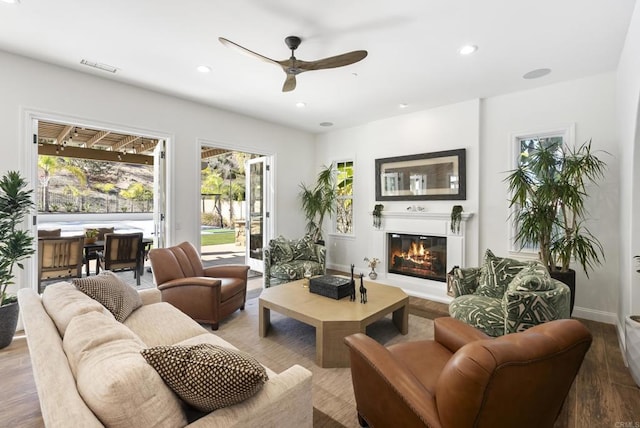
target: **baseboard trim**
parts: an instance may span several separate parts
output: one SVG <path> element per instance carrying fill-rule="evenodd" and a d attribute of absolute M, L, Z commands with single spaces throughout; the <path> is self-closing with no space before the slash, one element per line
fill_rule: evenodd
<path fill-rule="evenodd" d="M 598 310 L 580 307 L 575 306 L 571 317 L 577 318 L 581 318 L 604 323 L 616 325 L 620 329 L 617 314 Z"/>

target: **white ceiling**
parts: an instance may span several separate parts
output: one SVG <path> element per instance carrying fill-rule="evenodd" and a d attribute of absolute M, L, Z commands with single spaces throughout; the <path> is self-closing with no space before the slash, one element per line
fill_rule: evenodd
<path fill-rule="evenodd" d="M 22 0 L 14 6 L 0 2 L 0 49 L 28 56 L 91 74 L 137 85 L 311 132 L 319 132 L 361 124 L 373 120 L 455 102 L 516 91 L 615 70 L 636 0 L 335 0 L 313 1 L 287 0 L 245 0 L 223 1 L 201 0 Z M 366 59 L 349 67 L 301 73 L 295 92 L 281 93 L 285 75 L 280 68 L 223 46 L 217 39 L 220 35 L 263 55 L 278 60 L 287 59 L 290 53 L 283 41 L 287 35 L 298 35 L 304 40 L 295 55 L 298 59 L 310 61 L 360 49 L 370 52 Z M 117 66 L 117 74 L 95 70 L 79 64 L 82 59 Z M 522 75 L 537 68 L 552 68 L 552 73 L 536 80 L 524 80 Z M 477 53 L 463 58 L 456 50 L 467 43 L 479 46 Z M 209 65 L 213 71 L 207 75 L 195 71 L 198 65 Z M 318 125 L 326 121 L 335 123 L 330 129 Z M 301 101 L 308 105 L 302 109 L 294 105 Z M 403 102 L 409 105 L 404 110 L 397 107 Z"/>

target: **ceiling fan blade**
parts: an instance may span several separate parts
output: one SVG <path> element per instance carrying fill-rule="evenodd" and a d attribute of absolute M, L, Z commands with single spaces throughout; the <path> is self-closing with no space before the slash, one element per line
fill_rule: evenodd
<path fill-rule="evenodd" d="M 286 92 L 293 91 L 296 87 L 296 78 L 294 74 L 291 74 L 287 73 L 287 76 L 282 89 L 282 92 Z"/>
<path fill-rule="evenodd" d="M 242 46 L 223 37 L 219 37 L 218 39 L 223 45 L 237 49 L 241 52 L 248 55 L 252 56 L 267 62 L 279 65 L 278 61 L 272 59 L 252 51 Z"/>
<path fill-rule="evenodd" d="M 296 66 L 302 71 L 307 71 L 324 69 L 335 68 L 349 65 L 360 61 L 366 57 L 368 53 L 364 50 L 359 50 L 315 61 L 297 61 Z"/>

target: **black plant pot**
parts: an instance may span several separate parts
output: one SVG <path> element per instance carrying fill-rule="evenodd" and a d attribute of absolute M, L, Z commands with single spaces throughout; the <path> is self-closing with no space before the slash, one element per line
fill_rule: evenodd
<path fill-rule="evenodd" d="M 568 286 L 571 292 L 570 297 L 570 315 L 572 315 L 574 306 L 575 298 L 575 289 L 576 271 L 570 268 L 567 272 L 563 272 L 557 271 L 550 272 L 551 277 L 562 282 Z"/>
<path fill-rule="evenodd" d="M 19 311 L 19 306 L 17 302 L 4 305 L 0 307 L 0 349 L 7 347 L 12 341 L 17 326 Z"/>

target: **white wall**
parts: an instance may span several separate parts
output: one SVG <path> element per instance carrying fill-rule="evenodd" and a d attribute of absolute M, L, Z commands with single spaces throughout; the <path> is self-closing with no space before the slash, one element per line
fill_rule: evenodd
<path fill-rule="evenodd" d="M 373 122 L 357 127 L 318 135 L 316 156 L 319 164 L 327 164 L 335 160 L 354 159 L 354 238 L 328 235 L 326 239 L 328 247 L 328 266 L 345 270 L 352 262 L 359 271 L 366 271 L 365 256 L 383 259 L 384 254 L 370 254 L 375 237 L 371 213 L 375 204 L 375 159 L 465 148 L 466 152 L 467 196 L 466 201 L 383 201 L 384 211 L 405 211 L 408 206 L 415 205 L 424 207 L 428 212 L 450 213 L 453 205 L 462 203 L 465 213 L 477 213 L 479 205 L 479 184 L 477 179 L 479 172 L 479 100 L 474 100 L 424 111 L 420 111 Z M 471 266 L 478 263 L 478 223 L 476 214 L 467 224 L 468 243 L 465 258 Z"/>
<path fill-rule="evenodd" d="M 619 255 L 618 243 L 620 236 L 616 215 L 619 207 L 618 180 L 619 160 L 615 121 L 615 73 L 610 73 L 487 99 L 471 101 L 413 113 L 374 122 L 358 127 L 317 136 L 317 158 L 319 164 L 347 158 L 355 159 L 355 236 L 351 238 L 328 236 L 328 265 L 341 269 L 352 263 L 364 271 L 363 256 L 382 256 L 370 253 L 374 237 L 370 213 L 375 203 L 374 159 L 379 158 L 461 148 L 467 148 L 467 201 L 462 201 L 465 211 L 475 213 L 468 226 L 466 265 L 479 265 L 485 248 L 490 248 L 497 254 L 510 254 L 507 188 L 503 181 L 508 170 L 512 168 L 510 138 L 514 133 L 545 130 L 562 125 L 575 124 L 576 144 L 592 139 L 594 149 L 607 151 L 610 155 L 602 154 L 608 166 L 605 179 L 599 187 L 593 189 L 587 207 L 590 213 L 589 229 L 602 241 L 606 255 L 606 262 L 590 274 L 589 279 L 579 270 L 575 315 L 614 324 L 618 305 Z M 385 202 L 385 210 L 402 211 L 409 205 L 418 204 L 433 212 L 449 212 L 455 201 Z"/>
<path fill-rule="evenodd" d="M 25 165 L 24 148 L 32 140 L 25 132 L 25 110 L 36 110 L 98 122 L 164 133 L 172 136 L 174 147 L 171 165 L 171 183 L 173 199 L 171 203 L 173 238 L 171 244 L 187 240 L 194 242 L 198 239 L 200 202 L 199 189 L 199 139 L 244 148 L 256 153 L 275 154 L 276 232 L 294 236 L 301 235 L 304 230 L 304 219 L 299 215 L 297 198 L 298 184 L 303 180 L 311 180 L 314 151 L 312 135 L 255 119 L 205 106 L 200 104 L 6 53 L 0 52 L 0 68 L 2 75 L 0 82 L 0 171 L 5 172 Z"/>
<path fill-rule="evenodd" d="M 513 168 L 510 143 L 512 135 L 522 132 L 542 131 L 568 124 L 575 124 L 575 143 L 580 144 L 591 139 L 593 149 L 607 151 L 611 155 L 601 154 L 608 167 L 604 181 L 596 188 L 589 189 L 590 197 L 587 201 L 589 216 L 588 227 L 603 244 L 606 257 L 605 263 L 590 273 L 589 280 L 578 267 L 574 315 L 614 323 L 618 302 L 619 259 L 618 254 L 619 232 L 617 214 L 619 205 L 618 180 L 619 159 L 615 123 L 615 74 L 610 73 L 491 98 L 484 101 L 482 112 L 481 160 L 482 170 L 480 177 L 481 197 L 480 224 L 480 240 L 483 247 L 494 249 L 497 255 L 509 252 L 507 194 L 508 190 L 504 179 L 508 170 Z"/>
<path fill-rule="evenodd" d="M 636 4 L 617 71 L 617 110 L 619 141 L 619 152 L 623 154 L 620 166 L 620 266 L 620 301 L 618 313 L 620 325 L 624 325 L 624 316 L 640 313 L 640 275 L 635 272 L 637 266 L 631 257 L 640 254 L 640 171 L 637 167 L 640 163 L 640 134 L 638 128 L 640 117 L 639 106 L 640 100 L 640 33 L 640 4 Z"/>

